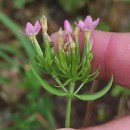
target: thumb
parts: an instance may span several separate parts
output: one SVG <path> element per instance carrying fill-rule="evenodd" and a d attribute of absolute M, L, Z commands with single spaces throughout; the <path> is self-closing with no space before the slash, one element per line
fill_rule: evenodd
<path fill-rule="evenodd" d="M 92 52 L 93 52 L 92 71 L 94 71 L 100 66 L 101 66 L 100 70 L 99 79 L 103 79 L 107 80 L 109 79 L 111 74 L 113 74 L 114 78 L 114 82 L 120 85 L 127 86 L 125 87 L 130 87 L 130 81 L 129 83 L 130 77 L 130 59 L 129 61 L 130 55 L 130 33 L 114 33 L 110 32 L 96 31 L 96 30 L 92 32 L 93 44 Z M 80 50 L 82 50 L 85 38 L 83 33 L 80 33 L 79 38 Z M 51 35 L 51 39 L 55 44 L 55 48 L 57 48 L 57 42 L 58 44 L 57 37 L 57 33 L 55 33 Z"/>
<path fill-rule="evenodd" d="M 128 87 L 130 87 L 130 81 L 129 83 L 130 77 L 130 59 L 129 61 L 130 55 L 130 33 L 115 33 L 98 31 L 94 31 L 92 34 L 93 40 L 94 40 L 93 53 L 94 58 L 93 59 L 92 66 L 94 71 L 98 66 L 102 65 L 101 66 L 99 78 L 104 79 L 109 79 L 110 75 L 113 74 L 114 78 L 114 82 L 121 85 Z"/>
<path fill-rule="evenodd" d="M 56 130 L 74 130 L 76 129 L 68 128 L 63 128 L 59 129 Z"/>
<path fill-rule="evenodd" d="M 77 129 L 78 130 L 130 130 L 130 116 L 128 116 L 126 117 L 112 121 L 102 125 L 92 127 L 81 129 Z M 76 129 L 66 128 L 62 129 L 57 129 L 60 130 L 76 130 Z"/>

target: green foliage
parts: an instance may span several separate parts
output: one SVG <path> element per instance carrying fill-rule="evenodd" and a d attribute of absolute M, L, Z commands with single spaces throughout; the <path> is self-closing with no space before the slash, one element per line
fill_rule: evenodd
<path fill-rule="evenodd" d="M 86 0 L 65 0 L 67 1 L 63 0 L 58 0 L 60 4 L 65 11 L 70 14 L 73 14 L 77 12 L 86 2 Z"/>
<path fill-rule="evenodd" d="M 79 99 L 84 101 L 89 100 L 94 100 L 99 98 L 106 94 L 111 87 L 113 82 L 113 77 L 112 75 L 107 85 L 101 90 L 100 91 L 93 94 L 83 94 L 85 95 L 81 94 L 83 95 L 76 95 L 78 94 L 74 95 Z"/>
<path fill-rule="evenodd" d="M 52 104 L 49 98 L 43 96 L 39 96 L 39 92 L 41 91 L 36 91 L 39 89 L 34 89 L 30 92 L 29 90 L 26 98 L 26 102 L 28 103 L 18 103 L 15 108 L 18 110 L 14 113 L 11 113 L 10 116 L 11 121 L 15 124 L 11 127 L 7 128 L 7 130 L 16 130 L 14 129 L 23 130 L 34 130 L 41 129 L 41 128 L 45 130 L 52 130 L 50 129 L 54 128 L 54 120 L 52 114 Z M 40 115 L 43 119 L 43 123 L 38 121 L 38 115 Z M 47 121 L 47 124 L 44 124 L 46 123 Z M 45 119 L 45 123 L 44 122 Z"/>
<path fill-rule="evenodd" d="M 61 92 L 63 91 L 58 90 L 51 86 L 44 80 L 40 77 L 36 70 L 36 65 L 33 61 L 32 59 L 30 63 L 31 67 L 31 68 L 33 72 L 37 79 L 44 89 L 51 93 L 56 95 L 59 96 L 65 96 L 68 94 L 65 92 Z"/>
<path fill-rule="evenodd" d="M 37 82 L 36 78 L 33 74 L 31 70 L 30 70 L 25 73 L 25 74 L 22 81 L 17 85 L 19 87 L 26 88 L 27 92 L 25 93 L 27 93 L 25 97 L 25 102 L 21 103 L 17 103 L 15 107 L 17 110 L 16 112 L 10 115 L 11 121 L 13 121 L 14 124 L 9 130 L 17 129 L 22 130 L 36 130 L 42 128 L 46 129 L 44 130 L 49 130 L 55 127 L 54 123 L 55 125 L 54 119 L 52 113 L 52 104 L 49 98 L 42 95 L 40 90 L 39 83 L 40 82 Z M 41 124 L 42 123 L 38 121 L 37 115 L 39 115 L 40 114 L 43 118 L 45 121 L 46 119 L 46 121 L 48 125 L 44 124 L 45 123 Z M 52 128 L 50 127 L 51 125 L 52 127 Z M 48 128 L 49 127 L 51 128 Z"/>
<path fill-rule="evenodd" d="M 125 94 L 126 96 L 130 96 L 130 89 L 128 88 L 123 87 L 118 85 L 115 85 L 112 90 L 111 93 L 112 96 L 115 97 L 120 96 L 118 95 Z"/>
<path fill-rule="evenodd" d="M 24 7 L 25 4 L 29 2 L 33 2 L 35 0 L 13 0 L 13 2 L 16 8 L 20 8 Z"/>
<path fill-rule="evenodd" d="M 26 53 L 28 56 L 28 57 L 32 58 L 30 57 L 34 56 L 33 47 L 32 49 L 31 43 L 27 38 L 26 39 L 24 35 L 23 37 L 19 31 L 20 30 L 19 26 L 8 18 L 4 13 L 0 12 L 0 20 L 4 25 L 8 27 L 8 28 L 15 36 L 19 41 L 22 47 L 25 49 Z"/>
<path fill-rule="evenodd" d="M 11 59 L 5 52 L 1 51 L 0 52 L 0 57 L 4 59 L 6 62 L 12 66 L 15 66 L 15 64 Z"/>
<path fill-rule="evenodd" d="M 121 2 L 130 2 L 130 0 L 116 0 L 114 1 Z"/>
<path fill-rule="evenodd" d="M 110 27 L 103 22 L 99 22 L 101 23 L 95 28 L 98 30 L 106 31 L 110 31 Z"/>
<path fill-rule="evenodd" d="M 13 2 L 15 6 L 15 7 L 20 8 L 21 8 L 25 5 L 26 1 L 27 0 L 19 0 L 21 1 L 17 0 L 13 0 Z"/>
<path fill-rule="evenodd" d="M 18 69 L 18 65 L 15 63 L 14 62 L 10 56 L 8 55 L 11 54 L 17 54 L 15 49 L 10 46 L 6 44 L 2 44 L 1 42 L 0 47 L 0 57 L 2 61 L 0 63 L 0 70 L 4 70 L 14 67 Z M 8 84 L 10 81 L 9 79 L 1 75 L 0 78 L 0 85 Z"/>
<path fill-rule="evenodd" d="M 97 115 L 98 121 L 102 122 L 105 121 L 106 117 L 107 119 L 107 114 L 105 108 L 101 108 L 97 110 Z"/>
<path fill-rule="evenodd" d="M 9 83 L 9 82 L 8 78 L 1 76 L 0 77 L 0 85 L 1 85 Z"/>
<path fill-rule="evenodd" d="M 16 87 L 19 87 L 25 89 L 26 93 L 25 97 L 24 97 L 22 102 L 17 103 L 12 106 L 15 110 L 10 111 L 10 120 L 13 124 L 6 129 L 7 130 L 35 130 L 40 129 L 49 130 L 54 128 L 55 124 L 54 119 L 52 113 L 52 104 L 49 98 L 48 98 L 41 94 L 40 84 L 36 79 L 36 78 L 32 71 L 24 69 L 24 66 L 28 64 L 28 58 L 30 57 L 34 57 L 34 51 L 29 40 L 19 32 L 19 26 L 8 18 L 6 15 L 1 12 L 0 13 L 0 20 L 14 35 L 17 39 L 21 46 L 18 46 L 11 43 L 1 43 L 0 46 L 0 58 L 2 59 L 0 62 L 0 71 L 2 71 L 13 68 L 17 70 L 19 75 L 20 79 L 19 83 L 16 83 Z M 7 78 L 1 75 L 0 78 L 0 86 L 5 85 L 10 85 L 8 84 L 12 82 Z M 37 113 L 41 115 L 43 118 L 48 124 L 48 126 L 44 123 L 39 122 L 37 117 Z M 18 57 L 16 58 L 21 62 L 19 63 L 15 61 L 14 62 L 14 57 Z M 52 128 L 48 127 L 52 126 Z"/>
<path fill-rule="evenodd" d="M 80 50 L 79 45 L 78 34 L 76 35 L 75 33 L 75 40 L 72 40 L 72 36 L 68 33 L 68 40 L 66 44 L 65 45 L 63 41 L 64 41 L 62 29 L 60 29 L 57 35 L 58 35 L 58 50 L 57 54 L 52 46 L 47 34 L 44 34 L 43 38 L 44 42 L 43 50 L 40 46 L 37 40 L 35 35 L 31 35 L 33 46 L 34 44 L 34 48 L 36 55 L 36 59 L 32 59 L 30 63 L 31 67 L 32 70 L 37 79 L 41 84 L 45 90 L 52 94 L 59 96 L 66 96 L 69 98 L 74 96 L 75 97 L 81 100 L 95 100 L 101 97 L 106 94 L 111 87 L 112 86 L 113 78 L 113 74 L 111 77 L 107 85 L 101 90 L 100 91 L 93 94 L 77 94 L 82 88 L 85 84 L 97 78 L 97 77 L 99 73 L 99 69 L 93 73 L 91 75 L 91 63 L 93 56 L 92 52 L 90 49 L 90 36 L 91 32 L 86 30 L 85 35 L 85 40 L 83 49 L 82 54 L 82 58 L 80 55 Z M 39 72 L 43 72 L 51 76 L 58 84 L 58 86 L 54 85 L 50 86 L 45 80 L 41 78 L 39 73 L 37 71 L 38 67 L 41 71 Z M 71 93 L 71 83 L 75 84 L 77 81 L 81 81 L 81 83 L 77 90 L 75 92 L 75 87 L 73 87 L 73 91 Z M 64 91 L 58 90 L 62 88 Z M 70 89 L 67 88 L 67 86 L 70 86 Z M 53 87 L 58 87 L 56 88 Z"/>

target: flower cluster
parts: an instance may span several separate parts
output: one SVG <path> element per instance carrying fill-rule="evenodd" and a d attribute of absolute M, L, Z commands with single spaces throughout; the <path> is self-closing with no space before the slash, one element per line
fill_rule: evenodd
<path fill-rule="evenodd" d="M 90 31 L 94 30 L 98 24 L 99 22 L 99 17 L 97 20 L 93 21 L 92 20 L 91 16 L 86 16 L 85 20 L 84 21 L 80 20 L 79 21 L 78 23 L 74 22 L 77 27 L 78 27 L 83 31 L 88 31 L 86 30 Z M 42 25 L 44 26 L 43 27 L 44 29 L 45 24 L 43 25 L 43 23 L 41 26 L 40 23 L 41 22 L 37 21 L 36 22 L 34 26 L 29 22 L 27 22 L 25 30 L 26 35 L 29 36 L 35 35 L 38 34 L 39 30 L 40 31 Z M 73 31 L 71 26 L 68 20 L 65 20 L 64 23 L 64 29 L 66 32 L 67 33 L 72 33 Z M 44 20 L 40 21 L 42 22 L 46 21 Z M 44 18 L 45 20 L 45 15 Z"/>
<path fill-rule="evenodd" d="M 76 26 L 82 30 L 83 31 L 88 31 L 90 34 L 90 30 L 91 31 L 95 29 L 99 22 L 99 17 L 97 20 L 93 21 L 92 20 L 91 16 L 86 16 L 85 20 L 84 21 L 80 20 L 79 21 L 78 23 L 74 22 Z M 65 20 L 64 23 L 64 28 L 65 32 L 70 33 L 72 33 L 72 28 L 68 20 Z M 90 40 L 89 38 L 90 42 L 90 51 L 92 48 L 93 44 L 93 40 L 91 36 L 92 35 L 89 36 Z"/>
<path fill-rule="evenodd" d="M 45 16 L 43 16 L 41 20 L 40 19 L 40 22 L 39 21 L 36 21 L 35 25 L 34 26 L 29 22 L 27 22 L 25 30 L 25 34 L 28 36 L 36 36 L 39 32 L 41 30 L 41 26 L 45 35 L 46 31 L 47 33 L 47 25 Z M 89 32 L 93 30 L 97 26 L 99 22 L 99 17 L 97 20 L 93 21 L 92 20 L 91 16 L 86 16 L 85 20 L 84 21 L 80 20 L 79 21 L 78 23 L 74 22 L 77 28 L 81 29 L 83 31 L 89 31 Z M 64 29 L 67 35 L 68 34 L 72 34 L 73 32 L 73 30 L 68 20 L 65 20 L 64 23 Z M 93 44 L 93 40 L 90 34 L 89 38 L 90 46 L 90 51 L 92 48 Z M 41 25 L 40 23 L 41 22 Z M 76 33 L 76 30 L 75 31 Z"/>
<path fill-rule="evenodd" d="M 90 81 L 96 78 L 98 74 L 97 70 L 94 74 L 90 74 L 91 70 L 91 61 L 93 56 L 91 51 L 93 43 L 93 40 L 91 36 L 91 31 L 97 26 L 99 22 L 99 18 L 93 22 L 91 16 L 87 16 L 84 21 L 80 20 L 78 23 L 74 22 L 76 26 L 75 30 L 73 30 L 68 20 L 64 20 L 64 32 L 60 29 L 58 33 L 57 32 L 58 38 L 57 36 L 59 48 L 58 46 L 58 52 L 55 52 L 55 51 L 52 46 L 52 43 L 48 34 L 47 33 L 47 29 L 48 29 L 47 25 L 47 21 L 45 16 L 43 16 L 40 20 L 40 22 L 38 21 L 37 20 L 34 26 L 29 22 L 27 24 L 25 30 L 25 34 L 30 37 L 31 37 L 36 54 L 36 58 L 39 66 L 43 69 L 45 73 L 49 74 L 55 79 L 60 79 L 64 77 L 66 78 L 65 84 L 66 82 L 70 84 L 71 80 L 74 81 L 79 80 L 84 82 L 85 83 Z M 82 54 L 80 54 L 80 50 L 78 37 L 79 37 L 80 30 L 84 32 L 85 36 L 85 41 Z M 42 32 L 44 43 L 44 48 L 41 48 L 36 38 L 36 36 L 39 32 L 42 28 Z M 64 33 L 65 33 L 66 37 L 66 40 L 64 39 L 63 34 Z M 75 92 L 77 93 L 79 90 Z"/>
<path fill-rule="evenodd" d="M 94 100 L 101 97 L 102 96 L 109 90 L 112 84 L 113 78 L 112 76 L 110 80 L 106 87 L 101 90 L 100 91 L 93 94 L 79 94 L 79 92 L 85 84 L 93 80 L 97 77 L 99 73 L 99 69 L 93 73 L 91 73 L 91 63 L 93 56 L 91 49 L 92 49 L 93 41 L 91 34 L 91 31 L 97 26 L 99 22 L 99 17 L 97 20 L 93 21 L 91 17 L 92 16 L 87 16 L 84 21 L 80 20 L 79 22 L 74 22 L 76 26 L 74 30 L 72 28 L 68 20 L 64 20 L 64 31 L 62 31 L 61 27 L 57 34 L 57 39 L 58 43 L 53 43 L 47 32 L 48 27 L 47 25 L 47 21 L 45 16 L 44 16 L 39 20 L 41 21 L 36 21 L 35 25 L 34 26 L 30 23 L 28 22 L 25 29 L 25 34 L 31 39 L 36 55 L 35 59 L 31 60 L 30 64 L 33 71 L 37 79 L 45 89 L 49 92 L 58 96 L 67 96 L 68 100 L 66 112 L 65 127 L 69 127 L 70 123 L 70 115 L 71 101 L 73 97 L 86 101 L 87 100 Z M 53 79 L 57 82 L 57 84 L 52 86 L 49 84 L 43 79 L 42 79 L 37 71 L 38 68 L 45 73 L 51 75 Z M 80 53 L 79 38 L 79 33 L 82 31 L 85 35 L 85 37 L 83 49 L 82 53 Z M 44 43 L 41 47 L 39 43 L 38 42 L 36 36 L 39 32 L 41 29 Z M 79 80 L 81 84 L 77 87 L 75 87 L 75 83 Z M 54 44 L 58 44 L 58 49 L 57 52 L 54 48 Z"/>

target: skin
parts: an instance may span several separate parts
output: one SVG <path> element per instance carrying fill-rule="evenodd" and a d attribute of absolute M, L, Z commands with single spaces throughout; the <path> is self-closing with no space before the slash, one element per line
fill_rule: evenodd
<path fill-rule="evenodd" d="M 130 33 L 116 33 L 108 32 L 98 31 L 94 30 L 96 31 L 92 31 L 93 45 L 92 50 L 93 56 L 92 67 L 92 71 L 94 71 L 100 66 L 101 66 L 100 71 L 100 73 L 98 77 L 99 80 L 107 80 L 109 79 L 111 74 L 113 74 L 114 78 L 114 83 L 116 83 L 125 87 L 126 87 L 130 88 Z M 130 130 L 130 116 L 120 119 L 116 120 L 115 120 L 105 124 L 98 126 L 87 128 L 81 130 Z M 82 33 L 80 33 L 79 38 L 80 47 L 80 51 L 82 51 L 84 40 L 84 34 Z M 51 40 L 55 43 L 54 46 L 56 50 L 57 48 L 57 33 L 55 33 L 51 35 Z M 75 130 L 73 129 L 59 129 L 62 130 Z"/>

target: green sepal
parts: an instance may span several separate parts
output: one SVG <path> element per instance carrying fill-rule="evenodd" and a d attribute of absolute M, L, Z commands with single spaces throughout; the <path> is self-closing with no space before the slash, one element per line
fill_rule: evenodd
<path fill-rule="evenodd" d="M 71 55 L 70 51 L 66 51 L 65 54 L 67 65 L 67 66 L 71 65 Z"/>
<path fill-rule="evenodd" d="M 99 72 L 96 72 L 98 73 L 94 73 L 96 74 L 94 75 L 90 78 L 88 78 L 88 82 L 90 82 L 96 79 L 99 74 Z"/>
<path fill-rule="evenodd" d="M 45 37 L 44 35 L 44 40 L 45 54 L 45 62 L 49 65 L 51 65 L 52 61 L 51 48 L 51 42 L 50 44 L 47 34 Z"/>
<path fill-rule="evenodd" d="M 56 65 L 59 69 L 62 68 L 61 64 L 58 57 L 57 58 L 57 54 L 54 52 L 53 48 L 51 51 L 53 59 L 54 60 Z"/>
<path fill-rule="evenodd" d="M 76 76 L 77 71 L 76 58 L 75 51 L 73 50 L 71 50 L 71 74 L 72 76 Z"/>
<path fill-rule="evenodd" d="M 43 53 L 39 44 L 36 38 L 37 37 L 33 37 L 34 42 L 33 45 L 36 53 L 41 57 L 43 57 Z"/>
<path fill-rule="evenodd" d="M 36 57 L 39 63 L 44 64 L 45 63 L 43 53 L 39 44 L 35 36 L 33 38 L 33 43 L 34 41 L 33 45 L 36 55 Z"/>
<path fill-rule="evenodd" d="M 95 80 L 99 74 L 99 72 L 100 66 L 94 73 L 90 74 L 87 78 L 88 78 L 88 82 Z"/>
<path fill-rule="evenodd" d="M 99 74 L 100 67 L 98 67 L 98 69 L 87 77 L 90 78 L 97 74 L 98 72 Z"/>
<path fill-rule="evenodd" d="M 55 54 L 53 54 L 53 58 L 55 62 L 57 69 L 57 71 L 59 71 L 58 75 L 62 75 L 62 77 L 68 77 L 68 74 L 67 74 L 65 69 L 63 69 L 60 61 L 58 56 Z M 68 69 L 68 68 L 67 67 L 67 69 Z"/>
<path fill-rule="evenodd" d="M 113 79 L 113 75 L 112 75 L 107 85 L 101 90 L 100 91 L 93 94 L 88 94 L 76 95 L 78 94 L 74 95 L 74 96 L 81 100 L 85 101 L 90 100 L 95 100 L 105 95 L 111 87 L 112 85 Z"/>
<path fill-rule="evenodd" d="M 89 60 L 89 59 L 86 60 L 87 64 L 87 65 L 82 68 L 82 79 L 86 78 L 90 73 L 91 69 L 91 64 Z"/>
<path fill-rule="evenodd" d="M 83 50 L 82 59 L 82 63 L 81 61 L 82 67 L 87 66 L 87 61 L 89 58 L 91 53 L 90 52 L 90 44 L 89 46 L 90 42 L 89 40 L 90 36 L 90 32 L 88 31 L 86 31 L 85 34 L 85 41 Z"/>
<path fill-rule="evenodd" d="M 86 56 L 87 52 L 87 44 L 89 44 L 85 41 L 83 49 L 82 57 L 82 61 L 81 62 L 82 66 L 84 66 L 87 58 L 87 54 Z"/>
<path fill-rule="evenodd" d="M 79 66 L 80 62 L 80 52 L 78 39 L 77 37 L 75 42 L 76 46 L 75 51 L 76 58 L 77 68 Z"/>
<path fill-rule="evenodd" d="M 42 86 L 44 89 L 52 94 L 59 96 L 67 96 L 68 94 L 69 93 L 58 90 L 54 88 L 50 85 L 44 80 L 40 77 L 37 71 L 37 70 L 36 66 L 37 67 L 36 63 L 32 60 L 30 60 L 30 65 L 32 70 L 38 81 Z"/>
<path fill-rule="evenodd" d="M 66 69 L 67 67 L 67 65 L 64 51 L 62 47 L 60 46 L 59 45 L 58 53 L 58 57 L 62 66 L 62 68 Z"/>
<path fill-rule="evenodd" d="M 86 43 L 87 47 L 86 54 L 87 55 L 86 58 L 89 59 L 90 57 L 91 52 L 90 51 L 90 31 L 86 31 L 85 36 L 86 34 L 85 38 L 86 36 Z"/>
<path fill-rule="evenodd" d="M 62 74 L 63 72 L 66 77 L 70 77 L 70 72 L 68 72 L 68 68 L 66 59 L 64 50 L 62 46 L 59 46 L 58 52 L 58 56 L 57 56 L 60 62 L 61 66 L 60 71 L 61 69 Z"/>

